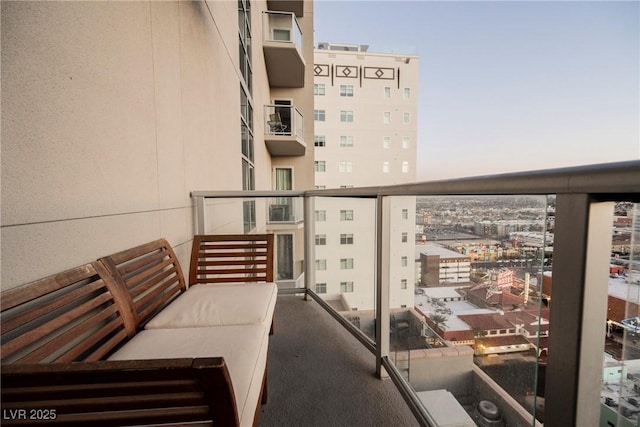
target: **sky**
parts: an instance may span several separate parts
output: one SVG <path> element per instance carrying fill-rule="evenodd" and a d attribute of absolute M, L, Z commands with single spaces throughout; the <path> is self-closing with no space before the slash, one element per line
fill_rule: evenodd
<path fill-rule="evenodd" d="M 487 175 L 640 159 L 640 1 L 416 1 L 314 0 L 314 43 L 329 42 L 367 44 L 370 52 L 387 52 L 419 55 L 417 180 L 421 181 Z"/>

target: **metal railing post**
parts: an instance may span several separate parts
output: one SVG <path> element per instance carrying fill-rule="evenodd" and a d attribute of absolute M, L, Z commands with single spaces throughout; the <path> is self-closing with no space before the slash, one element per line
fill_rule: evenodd
<path fill-rule="evenodd" d="M 315 284 L 315 214 L 314 216 L 315 208 L 314 198 L 312 197 L 304 196 L 304 252 L 305 292 L 305 300 L 308 300 L 308 293 L 307 293 L 310 284 Z"/>
<path fill-rule="evenodd" d="M 389 357 L 390 341 L 390 268 L 389 264 L 390 256 L 390 198 L 386 197 L 378 196 L 376 200 L 376 317 L 375 321 L 376 329 L 376 375 L 379 379 L 389 377 L 383 366 L 383 358 Z"/>
<path fill-rule="evenodd" d="M 201 196 L 195 196 L 196 214 L 196 226 L 197 234 L 202 235 L 206 234 L 205 227 L 206 216 L 205 209 L 205 197 Z"/>

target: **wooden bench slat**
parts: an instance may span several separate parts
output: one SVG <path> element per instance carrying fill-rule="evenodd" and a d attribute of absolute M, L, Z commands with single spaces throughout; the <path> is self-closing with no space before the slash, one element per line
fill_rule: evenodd
<path fill-rule="evenodd" d="M 203 275 L 207 274 L 214 275 L 222 274 L 229 275 L 242 275 L 255 274 L 266 273 L 267 268 L 246 268 L 242 269 L 198 269 L 198 273 Z"/>
<path fill-rule="evenodd" d="M 262 252 L 251 251 L 241 252 L 222 252 L 202 251 L 202 249 L 199 253 L 199 258 L 243 258 L 250 259 L 259 257 L 265 259 L 268 253 Z"/>
<path fill-rule="evenodd" d="M 241 242 L 243 243 L 201 243 L 200 249 L 204 251 L 209 250 L 229 250 L 248 249 L 262 249 L 266 252 L 268 248 L 268 243 L 247 243 Z"/>

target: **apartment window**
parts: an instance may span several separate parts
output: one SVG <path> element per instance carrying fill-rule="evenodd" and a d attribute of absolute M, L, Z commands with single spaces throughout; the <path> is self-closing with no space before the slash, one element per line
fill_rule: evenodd
<path fill-rule="evenodd" d="M 327 266 L 326 265 L 326 259 L 317 259 L 316 262 L 316 270 L 321 271 L 326 270 Z"/>
<path fill-rule="evenodd" d="M 340 269 L 353 269 L 353 258 L 343 258 L 341 259 L 340 260 Z"/>
<path fill-rule="evenodd" d="M 353 85 L 340 85 L 340 96 L 345 97 L 353 97 Z"/>
<path fill-rule="evenodd" d="M 340 185 L 340 188 L 353 188 L 353 185 Z"/>
<path fill-rule="evenodd" d="M 408 233 L 406 232 L 402 232 L 401 241 L 404 243 L 408 241 Z"/>
<path fill-rule="evenodd" d="M 406 267 L 408 264 L 408 260 L 407 256 L 402 256 L 401 259 L 401 266 Z"/>
<path fill-rule="evenodd" d="M 341 110 L 340 113 L 340 121 L 343 122 L 353 122 L 354 120 L 354 115 L 353 111 L 349 111 Z"/>
<path fill-rule="evenodd" d="M 341 210 L 340 213 L 340 220 L 343 221 L 353 221 L 354 217 L 353 212 L 353 210 Z"/>
<path fill-rule="evenodd" d="M 340 244 L 343 245 L 349 245 L 353 244 L 353 234 L 341 234 L 340 237 Z"/>
<path fill-rule="evenodd" d="M 384 87 L 384 98 L 387 99 L 391 98 L 391 88 L 389 87 Z"/>
<path fill-rule="evenodd" d="M 387 136 L 384 136 L 383 139 L 383 148 L 385 149 L 389 149 L 391 145 L 391 137 Z"/>
<path fill-rule="evenodd" d="M 389 173 L 390 171 L 390 165 L 389 161 L 384 161 L 382 167 L 383 174 L 384 173 Z"/>
<path fill-rule="evenodd" d="M 318 294 L 324 294 L 327 292 L 326 289 L 326 283 L 316 283 L 315 288 L 315 292 Z"/>
<path fill-rule="evenodd" d="M 409 162 L 407 161 L 403 161 L 402 164 L 402 173 L 408 173 L 409 171 Z"/>
<path fill-rule="evenodd" d="M 326 117 L 325 110 L 314 110 L 314 120 L 317 121 L 325 121 L 325 115 Z"/>
<path fill-rule="evenodd" d="M 410 145 L 410 141 L 409 137 L 403 137 L 402 140 L 402 148 L 404 149 L 408 149 Z"/>
<path fill-rule="evenodd" d="M 315 213 L 315 221 L 320 222 L 322 222 L 326 221 L 326 210 L 316 210 Z"/>
<path fill-rule="evenodd" d="M 255 174 L 253 128 L 252 86 L 251 39 L 251 13 L 249 1 L 240 1 L 238 5 L 239 63 L 242 79 L 240 85 L 241 130 L 240 134 L 241 144 L 242 184 L 243 190 L 255 190 Z M 246 234 L 257 227 L 255 201 L 243 201 L 243 229 Z"/>
<path fill-rule="evenodd" d="M 317 189 L 326 189 L 326 186 L 324 185 L 315 185 L 314 188 Z"/>
<path fill-rule="evenodd" d="M 340 147 L 353 147 L 353 136 L 340 136 Z"/>
<path fill-rule="evenodd" d="M 314 95 L 319 96 L 324 96 L 325 94 L 325 84 L 314 84 Z"/>
<path fill-rule="evenodd" d="M 402 219 L 408 219 L 408 209 L 402 209 Z"/>
<path fill-rule="evenodd" d="M 326 162 L 324 161 L 314 161 L 315 172 L 325 172 L 326 170 Z"/>
<path fill-rule="evenodd" d="M 389 112 L 384 112 L 383 117 L 383 123 L 386 124 L 390 124 L 391 113 Z"/>
<path fill-rule="evenodd" d="M 314 136 L 314 146 L 317 147 L 325 147 L 326 145 L 326 137 L 324 136 L 323 136 L 318 135 Z"/>
<path fill-rule="evenodd" d="M 341 282 L 340 285 L 340 290 L 342 293 L 349 292 L 353 292 L 353 281 L 348 281 L 344 282 Z"/>
<path fill-rule="evenodd" d="M 403 93 L 404 100 L 405 99 L 410 99 L 411 97 L 411 92 L 410 88 L 404 88 Z"/>
<path fill-rule="evenodd" d="M 318 245 L 326 245 L 326 235 L 324 234 L 318 234 L 316 235 L 315 236 L 315 244 Z"/>
<path fill-rule="evenodd" d="M 404 113 L 403 114 L 403 123 L 405 124 L 409 124 L 410 122 L 410 113 L 406 112 Z"/>
<path fill-rule="evenodd" d="M 401 279 L 400 288 L 403 289 L 407 289 L 407 279 Z"/>
<path fill-rule="evenodd" d="M 350 161 L 340 161 L 339 164 L 339 171 L 342 173 L 351 173 L 352 171 L 352 162 Z"/>

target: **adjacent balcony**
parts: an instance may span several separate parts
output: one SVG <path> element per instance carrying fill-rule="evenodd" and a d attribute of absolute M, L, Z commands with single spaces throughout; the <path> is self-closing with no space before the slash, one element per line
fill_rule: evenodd
<path fill-rule="evenodd" d="M 623 320 L 640 316 L 640 301 L 636 290 L 640 267 L 640 161 L 603 165 L 384 187 L 279 192 L 193 192 L 198 233 L 215 232 L 219 210 L 254 199 L 267 207 L 264 228 L 276 234 L 276 265 L 282 277 L 292 277 L 281 287 L 276 312 L 276 333 L 270 342 L 270 401 L 262 410 L 261 425 L 364 425 L 443 426 L 459 420 L 464 425 L 612 425 L 637 425 L 640 397 L 640 352 L 634 328 L 625 329 Z M 406 258 L 421 241 L 405 240 L 404 225 L 413 226 L 414 212 L 404 207 L 410 202 L 435 214 L 466 203 L 472 198 L 479 217 L 502 210 L 506 221 L 519 216 L 519 205 L 533 217 L 531 228 L 555 227 L 553 251 L 535 251 L 534 261 L 511 266 L 514 275 L 506 289 L 501 265 L 483 266 L 497 272 L 497 283 L 485 281 L 490 275 L 471 274 L 478 280 L 460 294 L 458 284 L 432 290 L 397 281 L 394 269 L 412 266 Z M 618 206 L 623 206 L 632 219 L 630 253 L 612 258 L 612 238 Z M 288 197 L 303 203 L 303 220 L 294 230 L 274 227 L 281 219 L 292 218 Z M 620 314 L 611 302 L 617 287 L 628 289 Z M 485 315 L 499 326 L 491 327 L 478 323 L 465 329 L 458 319 L 473 324 L 473 316 Z M 478 236 L 481 246 L 493 245 L 487 236 Z M 482 301 L 486 306 L 470 315 L 469 310 Z M 459 229 L 451 245 L 463 243 Z M 398 298 L 398 291 L 412 294 L 410 300 Z M 366 270 L 359 272 L 361 258 L 367 262 Z M 547 273 L 553 273 L 553 289 L 547 281 Z M 495 243 L 504 250 L 507 239 Z M 523 255 L 530 249 L 517 244 Z M 464 230 L 474 234 L 473 223 Z M 615 274 L 610 272 L 613 264 L 619 265 Z M 499 294 L 504 301 L 495 306 Z M 393 381 L 372 381 L 377 377 Z"/>
<path fill-rule="evenodd" d="M 290 228 L 291 225 L 301 225 L 303 221 L 303 202 L 302 198 L 278 197 L 267 199 L 268 215 L 267 224 L 270 226 L 269 229 L 275 229 L 275 227 L 280 225 L 286 228 Z"/>
<path fill-rule="evenodd" d="M 264 109 L 265 133 L 265 142 L 269 151 L 272 156 L 305 156 L 306 146 L 304 140 L 303 116 L 295 106 L 280 105 L 266 105 Z"/>
<path fill-rule="evenodd" d="M 268 8 L 273 11 L 277 11 L 290 12 L 295 14 L 299 18 L 304 16 L 304 0 L 267 0 Z"/>
<path fill-rule="evenodd" d="M 265 11 L 263 15 L 263 48 L 269 82 L 270 86 L 276 88 L 300 88 L 304 86 L 305 63 L 303 56 L 303 36 L 295 14 L 288 12 Z"/>

